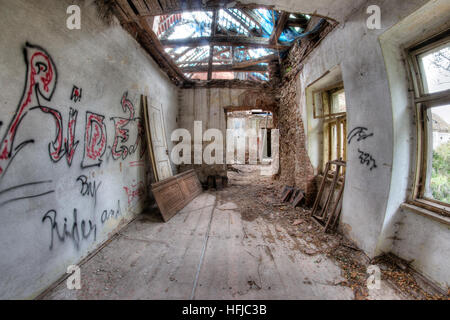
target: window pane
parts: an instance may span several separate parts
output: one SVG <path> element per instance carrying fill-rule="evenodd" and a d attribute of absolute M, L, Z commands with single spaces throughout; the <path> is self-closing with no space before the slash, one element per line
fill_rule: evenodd
<path fill-rule="evenodd" d="M 450 204 L 450 105 L 438 107 L 431 109 L 432 143 L 428 144 L 431 150 L 429 150 L 429 155 L 432 160 L 431 169 L 429 165 L 429 184 L 427 188 L 426 196 L 436 200 Z"/>
<path fill-rule="evenodd" d="M 340 154 L 339 158 L 342 158 L 343 161 L 346 161 L 345 146 L 346 141 L 345 128 L 345 122 L 341 122 L 340 125 Z"/>
<path fill-rule="evenodd" d="M 434 93 L 444 91 L 450 89 L 450 44 L 446 44 L 432 51 L 419 56 L 420 63 L 421 63 L 423 83 L 425 93 Z"/>
<path fill-rule="evenodd" d="M 332 114 L 334 114 L 346 112 L 346 101 L 345 92 L 343 91 L 338 91 L 340 92 L 333 93 L 332 96 Z"/>
<path fill-rule="evenodd" d="M 333 124 L 331 130 L 331 146 L 332 150 L 331 155 L 331 159 L 329 160 L 333 161 L 338 159 L 338 152 L 337 147 L 338 149 L 337 134 L 337 125 L 335 124 Z"/>

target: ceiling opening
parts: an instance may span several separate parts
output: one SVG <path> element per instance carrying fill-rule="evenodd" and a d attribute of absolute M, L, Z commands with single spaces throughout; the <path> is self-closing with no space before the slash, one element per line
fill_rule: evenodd
<path fill-rule="evenodd" d="M 189 7 L 185 6 L 161 8 L 161 1 L 145 0 L 113 1 L 117 16 L 124 27 L 132 33 L 137 33 L 137 38 L 169 75 L 178 82 L 190 84 L 229 80 L 259 83 L 266 83 L 273 79 L 273 70 L 279 67 L 281 60 L 296 41 L 320 31 L 327 19 L 314 19 L 311 15 L 273 10 L 269 8 L 239 5 L 231 7 L 225 5 Z"/>
<path fill-rule="evenodd" d="M 155 16 L 152 29 L 160 41 L 165 51 L 187 79 L 200 81 L 220 79 L 225 80 L 233 80 L 270 81 L 270 76 L 268 70 L 269 62 L 278 60 L 280 48 L 283 52 L 294 41 L 299 37 L 306 28 L 310 19 L 310 15 L 292 14 L 265 9 L 249 9 L 225 8 L 209 11 L 203 10 Z"/>

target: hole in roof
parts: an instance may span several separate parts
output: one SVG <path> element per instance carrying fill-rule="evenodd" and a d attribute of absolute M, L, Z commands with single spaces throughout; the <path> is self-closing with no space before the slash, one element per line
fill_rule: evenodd
<path fill-rule="evenodd" d="M 263 9 L 233 8 L 222 8 L 215 11 L 192 11 L 156 16 L 153 21 L 153 30 L 163 46 L 165 51 L 186 77 L 192 80 L 235 80 L 270 81 L 269 64 L 279 61 L 279 54 L 288 50 L 291 44 L 302 36 L 311 17 L 307 15 L 291 13 L 285 13 L 273 10 Z M 284 27 L 280 30 L 276 29 L 281 20 Z M 273 39 L 276 33 L 279 39 Z"/>

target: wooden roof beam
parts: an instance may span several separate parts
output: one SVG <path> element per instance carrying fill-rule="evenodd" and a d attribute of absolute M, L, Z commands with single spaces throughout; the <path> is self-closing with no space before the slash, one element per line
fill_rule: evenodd
<path fill-rule="evenodd" d="M 250 27 L 246 24 L 245 20 L 243 20 L 233 12 L 231 10 L 227 9 L 225 9 L 225 12 L 228 14 L 240 24 L 243 28 L 247 30 L 251 36 L 253 33 L 253 32 Z"/>
<path fill-rule="evenodd" d="M 270 43 L 274 44 L 278 43 L 278 41 L 280 37 L 282 32 L 285 28 L 289 18 L 290 14 L 291 13 L 283 12 L 279 15 L 279 17 L 276 24 L 270 37 Z"/>
<path fill-rule="evenodd" d="M 213 65 L 212 68 L 212 72 L 216 73 L 217 72 L 253 72 L 264 73 L 268 71 L 267 66 L 258 66 L 260 65 L 251 66 L 243 68 L 237 68 L 232 65 Z M 184 67 L 180 68 L 183 73 L 203 73 L 208 72 L 209 68 L 208 66 L 196 66 L 192 67 Z"/>
<path fill-rule="evenodd" d="M 278 55 L 270 55 L 262 57 L 255 59 L 249 60 L 233 64 L 233 67 L 238 68 L 245 68 L 251 66 L 257 65 L 261 63 L 267 63 L 272 61 L 276 61 L 279 59 Z"/>
<path fill-rule="evenodd" d="M 214 36 L 212 37 L 202 37 L 182 39 L 168 40 L 161 40 L 162 46 L 167 47 L 189 47 L 208 46 L 212 45 L 217 46 L 241 46 L 257 48 L 269 48 L 276 49 L 285 50 L 289 49 L 291 44 L 286 42 L 282 43 L 273 43 L 269 42 L 267 38 L 258 37 L 226 36 Z"/>
<path fill-rule="evenodd" d="M 261 21 L 259 17 L 254 14 L 250 9 L 241 9 L 241 12 L 244 14 L 254 22 L 258 27 L 262 29 Z"/>
<path fill-rule="evenodd" d="M 213 59 L 214 53 L 213 55 L 214 49 L 214 48 L 213 44 L 210 44 L 209 53 L 208 70 L 207 79 L 210 80 L 212 79 L 212 73 Z M 218 11 L 216 10 L 214 10 L 212 18 L 211 33 L 212 36 L 214 37 L 216 34 L 217 25 L 218 15 Z"/>
<path fill-rule="evenodd" d="M 168 68 L 182 81 L 186 80 L 185 76 L 179 69 L 170 56 L 166 53 L 164 49 L 161 45 L 159 40 L 151 28 L 149 24 L 153 19 L 144 17 L 139 17 L 139 25 L 145 32 L 145 36 L 147 36 L 152 43 L 151 47 L 147 48 L 153 56 L 159 56 L 163 64 Z"/>

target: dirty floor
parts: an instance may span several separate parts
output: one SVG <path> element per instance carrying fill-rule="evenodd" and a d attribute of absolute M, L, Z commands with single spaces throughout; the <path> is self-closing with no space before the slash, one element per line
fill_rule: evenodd
<path fill-rule="evenodd" d="M 368 260 L 355 246 L 339 235 L 325 235 L 308 219 L 308 210 L 281 204 L 279 198 L 282 186 L 270 178 L 260 176 L 258 167 L 239 166 L 229 172 L 230 186 L 222 191 L 208 191 L 198 197 L 167 223 L 163 223 L 157 212 L 143 214 L 125 228 L 97 254 L 81 266 L 82 289 L 77 291 L 68 290 L 64 281 L 45 295 L 44 299 L 259 299 L 411 299 L 430 298 L 424 290 L 416 284 L 414 277 L 388 262 L 379 262 L 383 272 L 380 289 L 368 290 L 366 285 Z M 406 290 L 400 280 L 408 285 Z"/>

